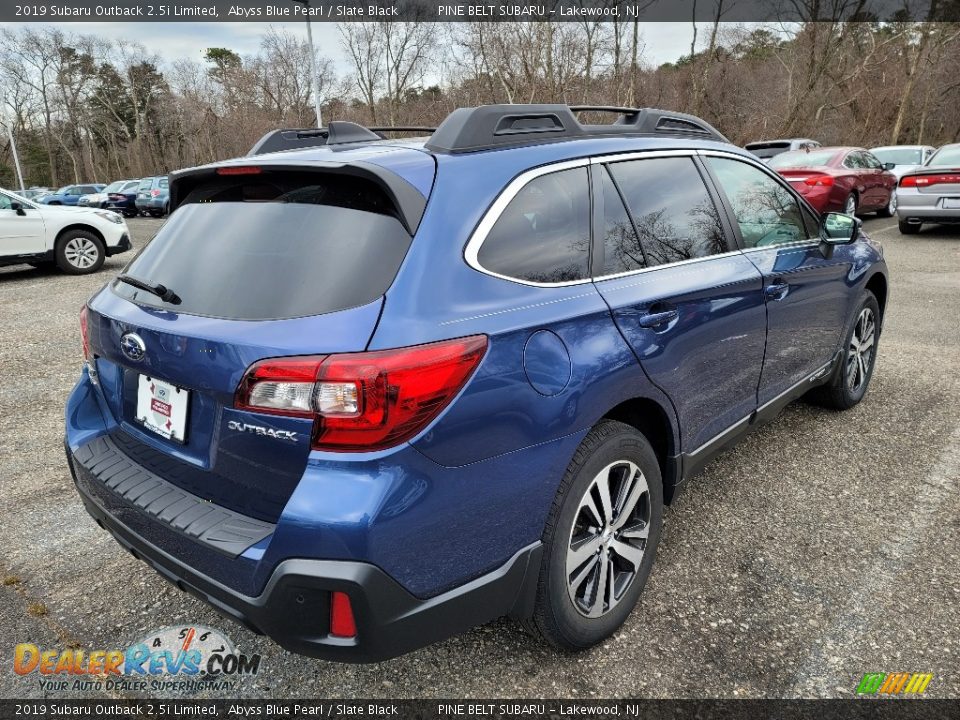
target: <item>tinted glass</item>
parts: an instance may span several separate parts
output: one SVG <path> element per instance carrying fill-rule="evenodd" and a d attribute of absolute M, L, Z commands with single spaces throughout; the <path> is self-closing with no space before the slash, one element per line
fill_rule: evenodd
<path fill-rule="evenodd" d="M 873 169 L 882 169 L 882 166 L 879 160 L 878 160 L 871 154 L 867 152 L 862 152 L 860 154 L 866 167 Z"/>
<path fill-rule="evenodd" d="M 117 181 L 108 185 L 104 190 L 105 193 L 116 193 L 121 191 L 125 187 L 127 183 L 124 181 Z"/>
<path fill-rule="evenodd" d="M 10 198 L 4 194 L 0 193 L 0 210 L 9 210 L 12 206 Z"/>
<path fill-rule="evenodd" d="M 872 154 L 882 163 L 892 162 L 896 165 L 913 165 L 922 163 L 922 149 L 900 148 L 889 148 L 887 149 L 877 149 L 872 151 Z"/>
<path fill-rule="evenodd" d="M 724 235 L 718 212 L 691 158 L 683 157 L 630 161 L 610 164 L 610 170 L 622 193 L 633 218 L 648 266 L 652 266 L 707 256 L 726 251 Z"/>
<path fill-rule="evenodd" d="M 604 246 L 604 262 L 602 275 L 611 275 L 636 270 L 645 266 L 643 251 L 618 191 L 610 177 L 606 168 L 602 174 L 605 223 Z"/>
<path fill-rule="evenodd" d="M 960 145 L 944 146 L 928 161 L 928 165 L 933 166 L 938 166 L 960 167 Z"/>
<path fill-rule="evenodd" d="M 732 208 L 740 229 L 744 246 L 748 248 L 770 246 L 803 240 L 810 236 L 804 225 L 799 203 L 788 189 L 767 174 L 743 162 L 709 156 L 706 160 L 712 169 Z"/>
<path fill-rule="evenodd" d="M 320 314 L 362 305 L 379 298 L 390 285 L 412 240 L 393 212 L 393 207 L 379 187 L 358 178 L 312 174 L 310 186 L 264 175 L 254 180 L 216 181 L 194 189 L 162 228 L 124 272 L 149 283 L 166 285 L 183 300 L 178 306 L 123 283 L 113 282 L 112 291 L 139 304 L 197 315 L 246 320 L 278 319 Z"/>
<path fill-rule="evenodd" d="M 148 190 L 152 187 L 153 178 L 145 178 L 140 180 L 139 184 L 138 189 L 142 191 L 144 190 Z"/>
<path fill-rule="evenodd" d="M 167 189 L 168 187 L 168 177 L 165 176 L 160 178 L 158 183 L 158 187 L 162 189 Z"/>
<path fill-rule="evenodd" d="M 583 279 L 589 276 L 590 218 L 589 190 L 586 167 L 542 175 L 524 186 L 505 209 L 485 239 L 479 251 L 478 260 L 484 269 L 506 276 L 533 282 L 551 283 Z"/>
<path fill-rule="evenodd" d="M 848 168 L 855 169 L 863 169 L 865 165 L 859 153 L 855 152 L 848 153 L 843 162 L 843 165 Z"/>
<path fill-rule="evenodd" d="M 829 164 L 833 158 L 837 155 L 837 151 L 829 150 L 825 151 L 819 150 L 799 150 L 779 154 L 770 160 L 768 164 L 771 168 L 783 169 L 807 167 L 816 167 Z"/>

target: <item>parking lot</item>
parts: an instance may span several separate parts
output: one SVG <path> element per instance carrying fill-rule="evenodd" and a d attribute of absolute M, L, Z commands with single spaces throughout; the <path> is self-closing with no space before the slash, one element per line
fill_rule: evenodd
<path fill-rule="evenodd" d="M 24 641 L 52 649 L 72 644 L 89 649 L 121 649 L 152 631 L 169 625 L 199 623 L 222 629 L 245 653 L 262 653 L 260 672 L 224 696 L 272 697 L 851 697 L 864 672 L 933 672 L 927 696 L 960 696 L 960 490 L 960 229 L 926 228 L 920 235 L 900 236 L 894 219 L 868 219 L 865 230 L 884 244 L 891 277 L 890 301 L 873 384 L 864 403 L 843 415 L 799 403 L 707 468 L 668 512 L 659 556 L 640 605 L 616 637 L 587 653 L 564 657 L 536 643 L 512 622 L 500 621 L 391 662 L 370 666 L 338 665 L 296 656 L 224 619 L 127 554 L 87 516 L 71 483 L 62 448 L 64 402 L 81 366 L 78 314 L 83 302 L 126 263 L 131 254 L 109 258 L 103 272 L 82 278 L 21 266 L 0 269 L 0 480 L 0 561 L 1 697 L 43 697 L 36 675 L 20 678 L 11 669 L 13 645 Z M 152 237 L 162 220 L 129 221 L 137 248 Z"/>

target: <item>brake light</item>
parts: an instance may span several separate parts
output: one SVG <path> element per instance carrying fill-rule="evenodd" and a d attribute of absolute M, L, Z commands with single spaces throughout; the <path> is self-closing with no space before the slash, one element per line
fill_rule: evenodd
<path fill-rule="evenodd" d="M 357 636 L 356 625 L 349 596 L 345 593 L 341 591 L 333 591 L 331 595 L 330 628 L 330 635 L 337 637 L 351 638 Z"/>
<path fill-rule="evenodd" d="M 260 174 L 262 170 L 257 166 L 230 166 L 226 167 L 221 167 L 216 170 L 218 175 L 253 175 Z"/>
<path fill-rule="evenodd" d="M 270 359 L 258 362 L 250 367 L 236 390 L 235 408 L 256 412 L 314 419 L 312 445 L 313 449 L 356 452 L 388 448 L 411 438 L 438 415 L 464 385 L 486 352 L 487 336 L 472 336 L 464 338 L 398 349 L 356 353 Z"/>
<path fill-rule="evenodd" d="M 89 348 L 88 321 L 88 309 L 85 304 L 81 309 L 79 318 L 81 333 L 83 359 L 87 362 L 89 362 L 90 351 Z"/>
<path fill-rule="evenodd" d="M 960 174 L 950 173 L 946 174 L 920 175 L 908 175 L 900 179 L 900 187 L 926 187 L 938 184 L 960 184 Z"/>
<path fill-rule="evenodd" d="M 808 186 L 821 186 L 828 187 L 834 185 L 834 178 L 829 175 L 819 175 L 817 176 L 812 176 L 808 177 L 804 180 L 804 184 Z"/>
<path fill-rule="evenodd" d="M 150 193 L 152 197 L 158 197 L 161 193 L 162 192 L 158 189 L 152 189 Z"/>

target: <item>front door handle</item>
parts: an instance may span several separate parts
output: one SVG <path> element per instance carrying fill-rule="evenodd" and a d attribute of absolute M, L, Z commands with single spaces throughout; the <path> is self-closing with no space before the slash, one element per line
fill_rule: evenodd
<path fill-rule="evenodd" d="M 767 300 L 778 301 L 784 299 L 787 295 L 789 291 L 789 284 L 781 280 L 777 280 L 766 286 L 764 290 L 765 296 Z"/>
<path fill-rule="evenodd" d="M 644 328 L 652 329 L 671 322 L 679 316 L 679 311 L 676 309 L 668 309 L 663 311 L 650 313 L 641 316 L 638 321 L 640 326 Z"/>

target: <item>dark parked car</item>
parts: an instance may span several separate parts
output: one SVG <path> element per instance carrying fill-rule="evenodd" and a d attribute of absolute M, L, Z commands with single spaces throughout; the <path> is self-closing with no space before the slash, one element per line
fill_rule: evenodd
<path fill-rule="evenodd" d="M 138 211 L 143 214 L 148 214 L 154 217 L 161 217 L 169 213 L 169 185 L 167 176 L 141 178 L 137 187 L 135 206 Z"/>
<path fill-rule="evenodd" d="M 80 197 L 86 195 L 97 193 L 103 190 L 106 185 L 100 184 L 89 184 L 85 185 L 70 185 L 62 187 L 55 192 L 39 197 L 35 202 L 44 205 L 77 205 Z"/>
<path fill-rule="evenodd" d="M 83 207 L 92 207 L 104 209 L 108 208 L 112 197 L 121 199 L 121 201 L 125 199 L 124 193 L 128 193 L 132 203 L 135 198 L 138 180 L 120 180 L 107 185 L 104 189 L 96 193 L 81 196 L 78 202 L 78 206 Z"/>
<path fill-rule="evenodd" d="M 770 159 L 768 165 L 785 177 L 798 192 L 820 212 L 838 211 L 851 215 L 860 212 L 876 212 L 883 217 L 892 217 L 896 210 L 897 200 L 895 191 L 897 180 L 891 170 L 893 163 L 884 165 L 866 149 L 851 147 L 822 147 L 816 149 L 793 151 L 780 154 Z"/>
<path fill-rule="evenodd" d="M 80 313 L 84 367 L 66 407 L 66 446 L 71 470 L 86 509 L 121 545 L 174 583 L 294 651 L 342 661 L 382 660 L 498 617 L 511 614 L 559 649 L 580 650 L 611 636 L 631 613 L 648 578 L 661 535 L 664 507 L 709 460 L 805 394 L 836 410 L 859 404 L 870 383 L 887 299 L 887 272 L 880 246 L 862 233 L 857 217 L 818 213 L 781 177 L 698 118 L 659 110 L 619 110 L 617 123 L 589 126 L 564 105 L 499 105 L 455 110 L 426 140 L 388 141 L 358 124 L 334 122 L 323 132 L 277 131 L 262 139 L 247 156 L 171 174 L 171 217 L 121 275 L 94 295 Z M 829 453 L 829 445 L 810 444 L 805 453 Z M 782 458 L 770 447 L 771 468 Z"/>
<path fill-rule="evenodd" d="M 106 195 L 105 208 L 120 213 L 126 217 L 136 217 L 139 213 L 136 205 L 136 201 L 140 180 L 130 180 L 128 181 L 120 181 L 110 186 L 104 191 Z"/>

